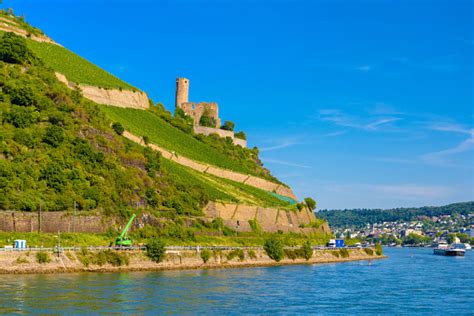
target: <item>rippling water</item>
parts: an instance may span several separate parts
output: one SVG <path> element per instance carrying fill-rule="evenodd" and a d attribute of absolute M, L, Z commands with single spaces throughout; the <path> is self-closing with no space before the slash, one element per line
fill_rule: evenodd
<path fill-rule="evenodd" d="M 171 314 L 307 314 L 435 314 L 474 315 L 474 251 L 467 253 L 465 258 L 434 256 L 431 249 L 384 249 L 389 258 L 385 260 L 366 261 L 332 264 L 272 267 L 263 268 L 120 273 L 99 273 L 36 275 L 11 275 L 1 276 L 0 291 L 0 313 L 92 314 L 96 313 Z"/>

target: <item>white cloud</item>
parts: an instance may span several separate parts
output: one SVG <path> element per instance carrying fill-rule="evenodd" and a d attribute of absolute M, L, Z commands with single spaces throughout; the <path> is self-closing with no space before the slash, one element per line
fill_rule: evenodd
<path fill-rule="evenodd" d="M 288 166 L 302 168 L 310 169 L 313 167 L 307 165 L 299 164 L 296 163 L 279 160 L 268 158 L 262 158 L 262 161 L 264 161 L 264 163 L 276 164 Z"/>

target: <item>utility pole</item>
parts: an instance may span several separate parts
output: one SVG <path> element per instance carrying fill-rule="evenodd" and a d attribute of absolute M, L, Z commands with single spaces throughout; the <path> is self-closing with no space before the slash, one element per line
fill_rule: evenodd
<path fill-rule="evenodd" d="M 75 227 L 76 211 L 76 201 L 74 201 L 74 207 L 73 222 L 73 231 L 75 234 L 76 230 Z"/>
<path fill-rule="evenodd" d="M 58 230 L 58 239 L 57 254 L 59 258 L 60 256 L 61 251 L 60 240 L 60 230 Z"/>

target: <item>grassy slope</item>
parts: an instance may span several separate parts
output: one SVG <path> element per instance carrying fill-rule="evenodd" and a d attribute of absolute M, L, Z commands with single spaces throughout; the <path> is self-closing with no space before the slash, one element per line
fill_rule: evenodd
<path fill-rule="evenodd" d="M 53 68 L 54 70 L 63 74 L 72 82 L 107 88 L 111 88 L 131 90 L 137 90 L 137 89 L 88 61 L 65 48 L 53 44 L 37 42 L 32 40 L 27 40 L 29 48 L 49 66 Z"/>
<path fill-rule="evenodd" d="M 154 143 L 176 153 L 204 163 L 246 174 L 253 174 L 252 170 L 247 170 L 237 161 L 228 158 L 229 157 L 213 148 L 199 141 L 192 136 L 174 127 L 151 112 L 140 110 L 112 107 L 104 107 L 105 110 L 110 118 L 123 124 L 123 126 L 131 132 L 139 136 L 147 135 L 152 143 Z"/>

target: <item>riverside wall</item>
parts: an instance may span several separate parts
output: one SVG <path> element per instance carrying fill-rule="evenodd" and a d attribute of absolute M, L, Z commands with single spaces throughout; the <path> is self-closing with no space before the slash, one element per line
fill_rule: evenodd
<path fill-rule="evenodd" d="M 242 183 L 267 191 L 276 193 L 293 199 L 294 200 L 298 200 L 291 188 L 260 178 L 213 166 L 202 163 L 174 153 L 154 144 L 147 144 L 150 148 L 161 153 L 163 158 L 171 160 L 177 163 L 203 173 L 207 173 L 218 177 L 227 179 Z M 139 137 L 127 131 L 124 131 L 123 136 L 134 142 L 138 143 L 145 146 L 141 137 Z"/>
<path fill-rule="evenodd" d="M 81 261 L 81 253 L 76 251 L 65 251 L 59 257 L 51 252 L 47 252 L 51 262 L 39 264 L 36 258 L 36 251 L 29 250 L 21 251 L 0 251 L 0 274 L 54 273 L 73 272 L 105 272 L 138 271 L 170 270 L 189 269 L 230 268 L 301 264 L 310 264 L 343 262 L 359 260 L 365 260 L 384 259 L 383 255 L 379 256 L 375 254 L 369 255 L 362 249 L 348 249 L 349 256 L 344 258 L 338 254 L 338 250 L 314 250 L 312 257 L 308 260 L 299 258 L 293 259 L 284 258 L 281 262 L 276 262 L 269 258 L 263 249 L 259 248 L 243 249 L 244 259 L 236 257 L 229 259 L 228 254 L 233 250 L 222 250 L 212 251 L 209 259 L 205 264 L 201 256 L 201 251 L 191 250 L 168 250 L 163 261 L 159 263 L 152 262 L 148 259 L 143 251 L 119 251 L 129 258 L 129 264 L 122 266 L 113 266 L 109 264 L 85 266 Z"/>

